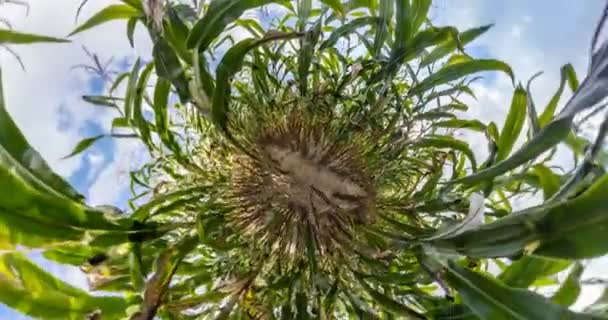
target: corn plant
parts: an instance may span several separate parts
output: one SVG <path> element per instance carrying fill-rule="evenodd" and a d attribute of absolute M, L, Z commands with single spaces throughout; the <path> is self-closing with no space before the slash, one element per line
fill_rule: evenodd
<path fill-rule="evenodd" d="M 569 310 L 581 291 L 582 259 L 604 256 L 608 251 L 608 213 L 605 205 L 608 189 L 603 142 L 608 123 L 604 120 L 593 142 L 577 132 L 578 124 L 603 110 L 608 44 L 600 37 L 607 17 L 602 17 L 592 43 L 589 73 L 580 85 L 571 64 L 564 65 L 560 85 L 548 105 L 538 114 L 530 88 L 519 83 L 508 64 L 494 59 L 477 59 L 466 54 L 465 46 L 490 29 L 490 25 L 466 30 L 434 25 L 428 18 L 431 0 L 301 1 L 262 0 L 162 1 L 121 0 L 88 18 L 70 34 L 75 35 L 110 21 L 124 20 L 130 44 L 137 24 L 146 27 L 154 46 L 150 63 L 137 58 L 129 71 L 114 76 L 105 95 L 84 97 L 87 102 L 116 109 L 109 137 L 137 137 L 151 160 L 130 174 L 132 197 L 127 212 L 108 206 L 93 208 L 31 148 L 0 102 L 0 247 L 0 302 L 30 316 L 43 319 L 334 319 L 602 319 L 608 315 L 607 293 L 581 313 Z M 513 81 L 512 101 L 503 124 L 462 118 L 468 96 L 476 95 L 470 85 L 480 72 L 500 72 Z M 80 290 L 48 274 L 17 249 L 38 248 L 48 260 L 80 267 L 89 277 L 90 291 L 118 293 L 102 297 Z M 578 163 L 572 171 L 557 171 L 552 162 L 558 144 L 568 145 Z M 455 134 L 466 130 L 488 139 L 488 158 L 479 159 L 466 141 Z M 62 40 L 0 30 L 0 44 Z M 83 139 L 69 156 L 76 155 L 107 135 Z M 532 197 L 543 198 L 539 205 L 517 209 L 512 202 Z M 560 112 L 556 110 L 567 83 L 573 94 Z M 554 284 L 556 293 L 542 295 L 535 288 Z M 237 28 L 249 37 L 234 40 Z M 557 274 L 568 273 L 565 281 L 557 281 Z"/>

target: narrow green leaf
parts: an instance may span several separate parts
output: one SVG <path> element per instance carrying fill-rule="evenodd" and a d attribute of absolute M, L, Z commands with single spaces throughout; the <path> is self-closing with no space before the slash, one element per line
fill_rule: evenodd
<path fill-rule="evenodd" d="M 525 255 L 508 266 L 498 277 L 506 286 L 517 288 L 527 288 L 533 284 L 537 279 L 554 275 L 559 272 L 567 268 L 572 263 L 567 260 L 552 259 L 531 255 Z"/>
<path fill-rule="evenodd" d="M 388 296 L 381 292 L 369 286 L 364 280 L 360 280 L 359 282 L 371 297 L 376 301 L 384 308 L 399 315 L 407 317 L 407 319 L 426 319 L 426 317 L 409 307 L 405 305 L 394 300 Z"/>
<path fill-rule="evenodd" d="M 473 257 L 500 257 L 516 255 L 525 249 L 537 255 L 567 259 L 581 259 L 599 256 L 608 252 L 608 234 L 605 230 L 605 226 L 608 221 L 604 199 L 608 198 L 608 176 L 603 176 L 587 190 L 583 194 L 572 200 L 556 203 L 550 203 L 513 213 L 505 217 L 463 233 L 455 237 L 449 238 L 436 243 L 440 247 L 449 248 Z"/>
<path fill-rule="evenodd" d="M 411 33 L 413 34 L 417 33 L 425 20 L 427 19 L 429 10 L 432 2 L 432 0 L 413 0 L 411 6 L 412 15 L 411 20 Z"/>
<path fill-rule="evenodd" d="M 442 128 L 468 129 L 480 132 L 485 132 L 486 128 L 485 124 L 478 120 L 451 119 L 449 120 L 443 120 L 435 123 L 434 126 Z"/>
<path fill-rule="evenodd" d="M 62 158 L 65 159 L 70 158 L 82 152 L 91 146 L 97 141 L 106 136 L 105 134 L 101 134 L 93 137 L 83 139 L 77 144 L 71 153 L 64 157 Z"/>
<path fill-rule="evenodd" d="M 131 72 L 127 71 L 120 74 L 115 78 L 113 83 L 109 90 L 109 94 L 112 95 L 112 94 L 118 87 L 123 81 L 129 77 L 130 73 Z"/>
<path fill-rule="evenodd" d="M 394 10 L 394 0 L 380 0 L 379 11 L 379 18 L 378 23 L 376 29 L 375 36 L 373 44 L 373 50 L 372 55 L 376 58 L 380 58 L 382 48 L 383 48 L 385 43 L 388 36 L 388 30 L 390 21 L 391 21 Z"/>
<path fill-rule="evenodd" d="M 560 177 L 553 172 L 547 167 L 540 164 L 533 167 L 532 173 L 539 178 L 540 185 L 543 190 L 544 199 L 546 200 L 550 198 L 558 191 L 561 185 Z"/>
<path fill-rule="evenodd" d="M 450 263 L 444 270 L 445 278 L 458 292 L 463 302 L 478 316 L 482 319 L 494 320 L 503 319 L 516 319 L 520 320 L 537 319 L 593 319 L 593 317 L 574 313 L 551 302 L 542 296 L 527 290 L 510 288 L 490 277 L 466 269 L 454 263 Z"/>
<path fill-rule="evenodd" d="M 95 96 L 85 95 L 81 97 L 83 98 L 82 99 L 87 102 L 98 106 L 107 107 L 113 108 L 118 110 L 119 109 L 117 104 L 116 103 L 117 101 L 121 101 L 122 99 L 106 96 Z"/>
<path fill-rule="evenodd" d="M 323 50 L 325 49 L 334 47 L 340 38 L 347 36 L 353 33 L 358 29 L 362 27 L 375 24 L 379 21 L 378 17 L 362 17 L 356 18 L 342 25 L 330 34 L 329 38 L 321 44 L 319 50 Z"/>
<path fill-rule="evenodd" d="M 129 253 L 129 264 L 130 278 L 133 289 L 139 292 L 144 287 L 145 275 L 143 272 L 141 252 L 141 243 L 131 243 L 130 246 L 131 251 Z"/>
<path fill-rule="evenodd" d="M 410 0 L 399 0 L 395 1 L 396 11 L 395 15 L 396 17 L 394 35 L 394 41 L 392 51 L 392 60 L 404 50 L 407 45 L 412 34 L 412 25 L 413 13 L 410 7 Z"/>
<path fill-rule="evenodd" d="M 127 128 L 131 127 L 129 120 L 123 117 L 117 117 L 112 120 L 111 128 L 113 129 L 118 128 Z"/>
<path fill-rule="evenodd" d="M 32 262 L 21 253 L 8 253 L 0 256 L 0 263 L 4 264 L 4 268 L 0 268 L 0 276 L 18 279 L 22 286 L 31 293 L 42 293 L 46 291 L 53 291 L 75 297 L 86 297 L 88 294 L 83 290 L 72 286 L 56 278 Z"/>
<path fill-rule="evenodd" d="M 422 67 L 429 65 L 435 62 L 451 53 L 458 48 L 458 41 L 452 37 L 440 44 L 429 53 L 423 57 L 421 64 Z M 474 40 L 478 37 L 483 34 L 491 28 L 494 24 L 489 24 L 491 25 L 487 25 L 475 28 L 469 29 L 457 35 L 460 45 L 464 46 Z"/>
<path fill-rule="evenodd" d="M 303 96 L 306 92 L 308 87 L 308 77 L 315 53 L 315 47 L 319 39 L 321 32 L 321 28 L 322 20 L 319 20 L 315 25 L 313 29 L 307 32 L 304 37 L 300 38 L 300 48 L 298 58 L 298 73 L 300 84 L 300 91 Z"/>
<path fill-rule="evenodd" d="M 119 0 L 122 2 L 132 7 L 137 9 L 142 12 L 144 11 L 142 1 L 140 0 Z"/>
<path fill-rule="evenodd" d="M 124 117 L 130 121 L 133 116 L 133 102 L 135 95 L 137 81 L 139 74 L 140 64 L 141 60 L 138 58 L 135 63 L 130 73 L 129 78 L 126 89 L 124 107 Z"/>
<path fill-rule="evenodd" d="M 469 185 L 492 179 L 509 171 L 539 156 L 539 155 L 553 147 L 567 137 L 571 130 L 572 118 L 568 117 L 562 117 L 552 122 L 546 126 L 531 140 L 527 142 L 518 150 L 508 158 L 490 167 L 478 171 L 471 175 L 450 181 L 450 183 L 459 183 Z"/>
<path fill-rule="evenodd" d="M 320 0 L 321 3 L 330 8 L 335 12 L 341 15 L 341 16 L 345 16 L 345 10 L 340 0 Z"/>
<path fill-rule="evenodd" d="M 444 148 L 453 149 L 461 152 L 466 155 L 471 163 L 473 170 L 476 170 L 477 166 L 476 160 L 474 155 L 472 151 L 466 142 L 456 139 L 450 136 L 429 135 L 414 142 L 414 146 L 421 147 L 427 147 Z"/>
<path fill-rule="evenodd" d="M 168 103 L 171 85 L 169 81 L 161 78 L 157 81 L 154 92 L 154 103 L 155 127 L 164 145 L 173 151 L 179 158 L 181 151 L 180 146 L 179 146 L 169 128 L 170 124 L 168 114 Z"/>
<path fill-rule="evenodd" d="M 30 292 L 26 289 L 22 288 L 19 284 L 0 278 L 0 301 L 4 304 L 22 313 L 35 318 L 43 319 L 66 320 L 79 320 L 83 319 L 97 311 L 101 311 L 103 316 L 112 319 L 119 319 L 125 316 L 125 311 L 127 307 L 127 303 L 123 298 L 115 297 L 96 297 L 76 298 L 56 291 L 34 292 Z"/>
<path fill-rule="evenodd" d="M 155 67 L 157 75 L 170 81 L 177 91 L 180 101 L 185 102 L 190 101 L 190 91 L 188 87 L 188 81 L 183 68 L 176 53 L 166 40 L 159 38 L 154 45 L 153 54 Z"/>
<path fill-rule="evenodd" d="M 228 105 L 230 98 L 230 82 L 232 77 L 242 68 L 243 60 L 248 52 L 254 48 L 270 41 L 295 38 L 301 35 L 297 33 L 286 33 L 276 32 L 271 34 L 267 34 L 263 39 L 246 39 L 238 43 L 227 51 L 218 65 L 216 72 L 216 88 L 213 95 L 212 112 L 213 118 L 215 122 L 221 129 L 227 133 L 228 111 Z"/>
<path fill-rule="evenodd" d="M 544 109 L 542 113 L 539 117 L 539 125 L 541 128 L 545 126 L 550 122 L 554 115 L 559 101 L 564 90 L 566 81 L 569 81 L 569 74 L 574 73 L 574 69 L 571 64 L 567 64 L 562 66 L 560 74 L 561 74 L 560 82 L 559 86 L 557 90 L 552 97 L 550 101 Z"/>
<path fill-rule="evenodd" d="M 152 150 L 152 144 L 150 128 L 148 123 L 144 117 L 142 108 L 143 101 L 143 97 L 145 93 L 150 75 L 154 65 L 153 63 L 149 63 L 143 70 L 139 78 L 136 86 L 135 93 L 133 99 L 133 120 L 135 124 L 138 128 L 143 142 Z"/>
<path fill-rule="evenodd" d="M 143 296 L 144 300 L 142 306 L 142 313 L 130 319 L 135 320 L 145 320 L 154 318 L 158 309 L 163 302 L 164 297 L 177 267 L 184 257 L 198 244 L 198 237 L 189 237 L 180 241 L 175 247 L 171 247 L 161 253 L 156 262 L 156 271 L 146 284 L 145 291 Z"/>
<path fill-rule="evenodd" d="M 551 299 L 553 302 L 565 307 L 570 306 L 575 303 L 581 291 L 581 287 L 580 280 L 584 270 L 583 266 L 579 263 L 575 263 L 572 269 L 565 280 L 561 285 L 557 292 L 553 295 Z"/>
<path fill-rule="evenodd" d="M 27 44 L 43 42 L 60 43 L 71 42 L 68 40 L 40 35 L 23 33 L 11 30 L 6 30 L 0 29 L 0 45 L 13 44 Z"/>
<path fill-rule="evenodd" d="M 213 40 L 223 32 L 227 25 L 239 18 L 244 11 L 275 2 L 275 0 L 213 0 L 203 18 L 198 21 L 193 27 L 188 38 L 187 43 L 188 50 L 196 48 L 201 52 L 207 49 Z"/>
<path fill-rule="evenodd" d="M 104 253 L 102 249 L 91 247 L 91 246 L 79 243 L 72 243 L 58 246 L 54 246 L 54 247 L 43 252 L 43 255 L 46 259 L 60 263 L 65 264 L 76 266 L 80 266 L 86 263 L 91 257 Z"/>
<path fill-rule="evenodd" d="M 514 76 L 510 66 L 503 62 L 498 60 L 484 59 L 474 60 L 466 62 L 449 65 L 444 67 L 435 73 L 426 78 L 417 85 L 411 88 L 409 92 L 410 95 L 418 95 L 432 88 L 464 77 L 482 71 L 501 71 L 505 73 L 514 81 Z"/>
<path fill-rule="evenodd" d="M 497 143 L 498 151 L 495 161 L 501 161 L 507 158 L 516 142 L 523 128 L 527 113 L 527 94 L 523 87 L 519 86 L 514 91 L 511 105 L 503 126 Z"/>
<path fill-rule="evenodd" d="M 169 18 L 164 20 L 164 30 L 167 40 L 180 58 L 188 64 L 192 63 L 191 54 L 186 45 L 187 40 L 190 30 L 181 18 L 175 7 L 170 7 L 167 10 L 166 16 Z"/>
<path fill-rule="evenodd" d="M 79 26 L 67 36 L 72 36 L 76 34 L 95 27 L 102 24 L 115 20 L 124 20 L 141 16 L 141 12 L 132 6 L 128 5 L 114 4 L 116 5 L 110 5 L 106 7 L 94 15 L 85 22 Z"/>
<path fill-rule="evenodd" d="M 130 18 L 127 23 L 127 36 L 129 43 L 132 48 L 134 48 L 134 35 L 137 23 L 139 19 L 137 18 Z"/>

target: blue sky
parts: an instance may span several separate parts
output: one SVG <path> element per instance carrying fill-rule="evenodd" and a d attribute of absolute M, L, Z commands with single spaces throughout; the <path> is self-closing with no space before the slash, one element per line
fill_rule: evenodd
<path fill-rule="evenodd" d="M 128 194 L 128 170 L 145 159 L 145 150 L 135 141 L 104 139 L 82 154 L 67 160 L 60 160 L 83 138 L 109 132 L 109 127 L 114 114 L 109 110 L 87 104 L 80 99 L 81 95 L 99 93 L 104 88 L 99 80 L 80 70 L 69 71 L 71 66 L 89 61 L 80 45 L 85 45 L 104 60 L 114 56 L 118 62 L 113 66 L 117 69 L 126 68 L 124 61 L 132 61 L 138 56 L 148 60 L 151 47 L 145 33 L 140 30 L 136 33 L 136 48 L 130 48 L 124 36 L 125 23 L 112 23 L 78 36 L 70 44 L 30 46 L 16 48 L 28 70 L 23 73 L 11 56 L 0 49 L 0 64 L 3 68 L 5 92 L 8 109 L 32 145 L 38 149 L 56 171 L 66 177 L 81 192 L 86 195 L 91 205 L 112 204 L 124 208 Z M 492 57 L 504 60 L 513 66 L 518 81 L 524 82 L 541 69 L 545 74 L 534 84 L 533 90 L 536 102 L 541 108 L 549 100 L 559 82 L 559 67 L 568 62 L 573 63 L 581 79 L 585 73 L 589 40 L 603 4 L 601 0 L 574 1 L 570 0 L 521 0 L 499 1 L 475 0 L 435 0 L 431 17 L 436 25 L 454 25 L 462 29 L 493 23 L 494 28 L 470 46 L 469 53 L 478 57 Z M 29 17 L 20 6 L 3 5 L 0 17 L 8 19 L 17 30 L 65 37 L 74 27 L 74 14 L 80 0 L 32 0 Z M 469 117 L 495 121 L 500 124 L 510 102 L 512 87 L 507 76 L 493 74 L 473 86 L 479 100 L 471 102 Z M 77 270 L 44 264 L 51 272 L 60 273 L 63 278 L 84 287 L 84 278 Z M 81 15 L 82 20 L 114 0 L 95 0 L 86 5 Z M 591 261 L 586 277 L 608 269 L 606 260 Z M 594 298 L 600 292 L 598 287 L 585 289 L 579 305 Z M 0 319 L 19 319 L 16 315 L 0 305 Z M 485 150 L 485 143 L 471 136 L 469 141 L 476 150 Z"/>

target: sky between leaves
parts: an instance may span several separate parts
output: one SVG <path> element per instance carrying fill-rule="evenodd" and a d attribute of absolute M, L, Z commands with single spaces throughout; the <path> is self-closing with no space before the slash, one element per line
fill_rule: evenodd
<path fill-rule="evenodd" d="M 144 30 L 136 31 L 136 48 L 130 48 L 124 35 L 125 22 L 110 23 L 75 37 L 72 43 L 15 47 L 26 67 L 25 73 L 14 58 L 0 47 L 0 65 L 3 71 L 6 101 L 9 111 L 30 142 L 43 156 L 55 171 L 64 176 L 84 194 L 92 205 L 111 204 L 125 208 L 128 197 L 128 170 L 145 160 L 145 150 L 137 141 L 104 139 L 82 154 L 66 160 L 62 160 L 81 139 L 109 132 L 111 120 L 114 116 L 113 112 L 84 103 L 80 98 L 84 94 L 97 94 L 103 90 L 103 81 L 97 77 L 80 69 L 70 70 L 72 66 L 91 63 L 81 45 L 86 46 L 90 52 L 98 54 L 102 62 L 114 56 L 112 68 L 116 70 L 125 69 L 138 55 L 146 60 L 150 59 L 151 45 Z M 519 81 L 525 82 L 538 71 L 544 71 L 543 76 L 534 82 L 532 90 L 537 108 L 542 108 L 548 101 L 559 83 L 559 69 L 564 63 L 571 62 L 582 80 L 587 66 L 589 42 L 603 4 L 602 0 L 573 1 L 569 0 L 522 0 L 500 1 L 470 0 L 462 1 L 434 0 L 431 18 L 436 25 L 453 25 L 461 29 L 495 23 L 491 30 L 469 46 L 468 52 L 477 57 L 491 57 L 504 60 L 512 66 Z M 0 7 L 0 17 L 8 20 L 16 30 L 63 37 L 74 28 L 75 13 L 80 0 L 31 0 L 29 17 L 23 7 L 6 4 Z M 512 86 L 507 76 L 489 74 L 472 86 L 478 101 L 471 101 L 467 117 L 502 123 L 511 99 Z M 33 254 L 33 258 L 51 272 L 76 285 L 86 287 L 85 279 L 78 269 L 54 265 Z M 608 258 L 589 261 L 584 278 L 601 276 L 601 270 L 608 270 Z M 586 286 L 575 307 L 579 308 L 595 299 L 601 292 L 600 286 Z M 116 1 L 108 0 L 89 1 L 81 13 L 81 21 L 105 6 Z M 473 135 L 465 138 L 480 156 L 485 152 L 485 142 Z M 22 317 L 0 305 L 0 319 L 18 319 Z M 559 158 L 563 164 L 569 164 L 569 156 L 565 153 Z"/>

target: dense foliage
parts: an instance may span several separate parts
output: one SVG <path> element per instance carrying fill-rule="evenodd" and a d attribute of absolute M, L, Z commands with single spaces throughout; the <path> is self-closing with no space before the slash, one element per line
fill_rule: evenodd
<path fill-rule="evenodd" d="M 7 112 L 0 94 L 0 250 L 0 302 L 33 317 L 44 319 L 286 319 L 331 318 L 394 319 L 601 319 L 608 314 L 608 293 L 580 314 L 567 309 L 578 298 L 583 265 L 579 260 L 606 255 L 608 251 L 608 179 L 604 171 L 606 155 L 602 147 L 607 124 L 604 120 L 593 142 L 578 133 L 577 124 L 604 108 L 598 105 L 608 92 L 605 84 L 608 43 L 602 40 L 603 18 L 593 40 L 589 73 L 580 86 L 571 64 L 562 67 L 562 79 L 550 103 L 538 114 L 530 90 L 519 83 L 507 63 L 491 59 L 474 59 L 463 48 L 492 27 L 488 25 L 466 30 L 434 25 L 427 17 L 432 0 L 325 0 L 314 6 L 313 1 L 219 0 L 184 3 L 156 0 L 122 0 L 103 9 L 78 26 L 71 36 L 113 20 L 125 20 L 131 45 L 136 25 L 145 25 L 154 44 L 152 61 L 136 60 L 129 71 L 116 75 L 104 96 L 84 96 L 87 102 L 116 110 L 110 138 L 137 137 L 150 154 L 149 163 L 131 173 L 132 202 L 128 213 L 109 206 L 93 208 L 32 149 Z M 501 72 L 513 81 L 512 103 L 502 125 L 464 118 L 466 95 L 475 97 L 470 84 L 480 72 Z M 89 277 L 91 290 L 120 293 L 112 296 L 93 295 L 54 278 L 18 251 L 23 247 L 40 248 L 48 260 L 80 267 Z M 1 45 L 65 40 L 0 29 Z M 488 141 L 488 158 L 480 159 L 456 133 L 466 130 Z M 560 142 L 569 147 L 578 166 L 563 173 L 552 159 Z M 514 209 L 513 200 L 542 198 L 538 206 Z M 81 140 L 70 156 L 78 154 L 106 135 Z M 560 112 L 556 110 L 567 83 L 574 93 Z M 554 285 L 554 295 L 540 295 L 535 289 Z M 236 28 L 251 36 L 236 42 L 233 37 Z M 564 281 L 557 281 L 557 274 L 569 274 Z"/>

